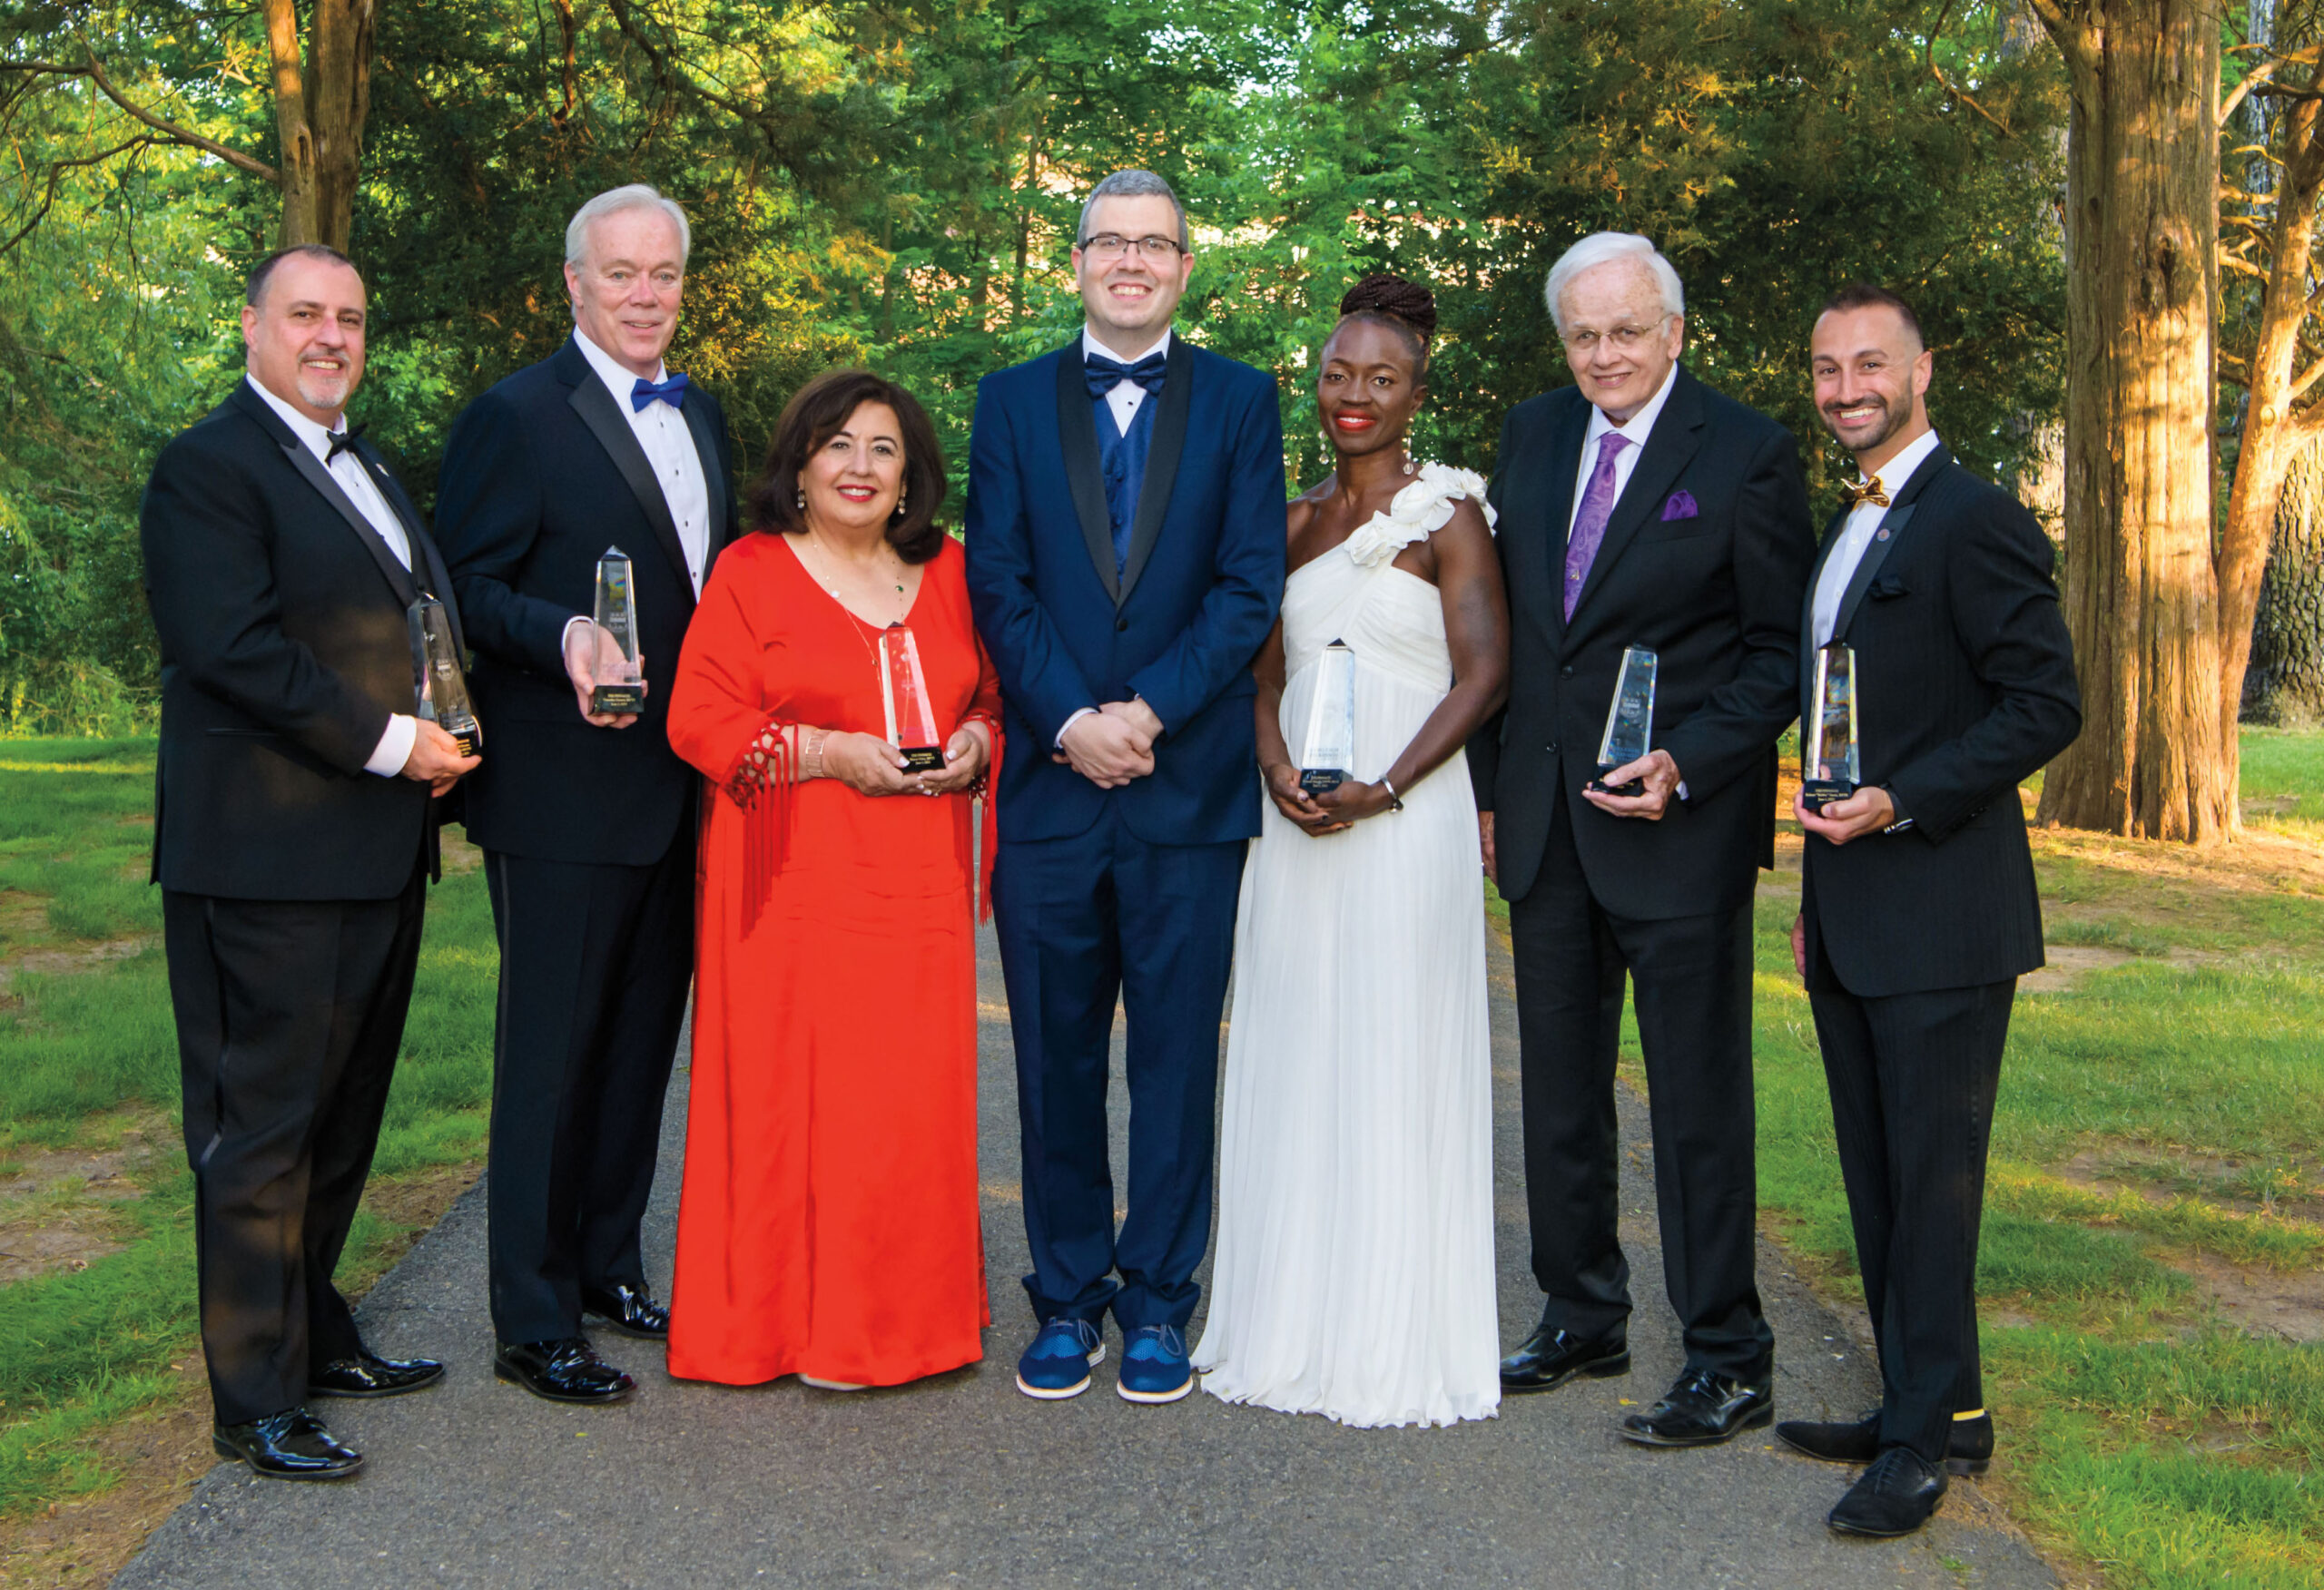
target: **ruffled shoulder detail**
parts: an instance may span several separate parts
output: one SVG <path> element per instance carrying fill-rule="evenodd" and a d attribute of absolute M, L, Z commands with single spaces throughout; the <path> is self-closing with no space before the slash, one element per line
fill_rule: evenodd
<path fill-rule="evenodd" d="M 1486 482 L 1475 472 L 1433 462 L 1420 464 L 1413 478 L 1397 492 L 1388 506 L 1362 525 L 1343 545 L 1357 565 L 1370 568 L 1394 556 L 1403 548 L 1429 535 L 1451 520 L 1456 502 L 1464 497 L 1473 500 L 1482 509 L 1489 529 L 1497 522 L 1497 512 L 1486 499 Z"/>

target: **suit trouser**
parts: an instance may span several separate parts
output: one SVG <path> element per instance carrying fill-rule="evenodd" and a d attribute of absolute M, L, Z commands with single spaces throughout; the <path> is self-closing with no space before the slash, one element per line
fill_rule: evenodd
<path fill-rule="evenodd" d="M 1246 842 L 1175 846 L 1147 844 L 1128 830 L 1112 802 L 1088 832 L 1063 839 L 1001 843 L 993 895 L 1016 1052 L 1023 1168 L 1023 1202 L 1034 1271 L 1023 1280 L 1037 1317 L 1099 1320 L 1109 1307 L 1125 1331 L 1158 1323 L 1186 1328 L 1200 1294 L 1193 1277 L 1206 1244 L 1212 1208 L 1214 1121 L 1218 1051 Z M 1111 1029 L 1118 993 L 1127 1019 L 1126 1071 L 1130 1102 L 1127 1212 L 1117 1236 L 1106 1106 Z"/>
<path fill-rule="evenodd" d="M 310 1366 L 356 1355 L 362 1345 L 348 1305 L 331 1282 L 370 1166 L 408 1011 L 423 928 L 426 878 L 416 859 L 412 878 L 398 895 L 380 900 L 307 902 L 241 899 L 164 892 L 164 940 L 181 1061 L 184 1137 L 196 1186 L 195 1226 L 202 1333 L 217 1421 L 241 1424 L 304 1404 Z"/>
<path fill-rule="evenodd" d="M 510 1343 L 567 1338 L 580 1333 L 582 1290 L 645 1285 L 640 1231 L 658 1155 L 663 1108 L 694 967 L 694 824 L 685 820 L 662 859 L 642 867 L 550 861 L 487 851 L 486 866 L 501 954 L 489 1150 L 488 1209 L 491 1314 L 498 1339 Z"/>
<path fill-rule="evenodd" d="M 1881 1443 L 1909 1446 L 1933 1465 L 1944 1461 L 1953 1415 L 1984 1407 L 1974 1286 L 1986 1158 L 2015 979 L 1962 988 L 1861 998 L 1842 989 L 1818 951 L 1811 950 L 1809 996 L 1832 1100 L 1837 1149 L 1884 1382 Z"/>
<path fill-rule="evenodd" d="M 1612 915 L 1593 898 L 1581 866 L 1564 796 L 1555 803 L 1541 871 L 1531 890 L 1510 908 L 1520 1031 L 1523 1142 L 1534 1274 L 1548 1299 L 1544 1322 L 1587 1339 L 1624 1326 L 1631 1309 L 1629 1266 L 1618 1238 L 1620 1150 L 1614 1089 L 1625 977 L 1631 981 L 1646 1072 L 1666 1288 L 1683 1330 L 1689 1366 L 1763 1382 L 1772 1363 L 1772 1340 L 1756 1288 L 1756 1183 L 1750 1021 L 1751 907 L 1657 921 Z"/>

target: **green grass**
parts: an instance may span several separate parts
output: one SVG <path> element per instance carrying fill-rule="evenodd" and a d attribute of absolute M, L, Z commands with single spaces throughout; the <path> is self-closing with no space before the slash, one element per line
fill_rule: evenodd
<path fill-rule="evenodd" d="M 113 1143 L 124 1119 L 166 1122 L 154 1153 L 128 1172 L 143 1196 L 108 1206 L 101 1217 L 121 1247 L 78 1271 L 54 1271 L 0 1286 L 0 1518 L 108 1485 L 116 1477 L 87 1454 L 91 1434 L 173 1392 L 172 1364 L 198 1352 L 191 1220 L 192 1182 L 176 1142 L 177 1062 L 159 931 L 159 894 L 143 882 L 152 793 L 152 741 L 0 741 L 0 957 L 64 954 L 54 969 L 20 974 L 0 1002 L 0 1161 L 46 1149 Z M 374 1183 L 481 1159 L 487 1103 L 497 956 L 481 873 L 452 874 L 432 891 L 417 986 L 373 1173 Z M 405 1233 L 368 1207 L 359 1217 L 341 1274 L 366 1277 Z M 71 956 L 93 941 L 151 940 L 129 957 L 102 962 Z"/>
<path fill-rule="evenodd" d="M 2324 842 L 2324 735 L 2314 731 L 2246 730 L 2241 735 L 2240 798 L 2248 824 L 2259 829 Z"/>
<path fill-rule="evenodd" d="M 2052 941 L 2128 950 L 2126 964 L 2083 972 L 2065 990 L 2019 995 L 1997 1110 L 1979 1267 L 1988 1387 L 2004 1440 L 1994 1483 L 2038 1534 L 2102 1568 L 2112 1586 L 2312 1588 L 2324 1575 L 2324 1348 L 2246 1334 L 2211 1301 L 2190 1270 L 2198 1253 L 2253 1271 L 2310 1276 L 2324 1261 L 2324 1225 L 2280 1212 L 2276 1195 L 2315 1197 L 2324 1184 L 2324 908 L 2312 871 L 2269 871 L 2267 858 L 2229 849 L 2192 859 L 2162 848 L 2043 833 L 2035 843 Z M 1820 1060 L 1788 947 L 1789 903 L 1765 898 L 1757 912 L 1755 1017 L 1761 1206 L 1810 1270 L 1847 1286 L 1854 1253 Z M 2260 791 L 2291 815 L 2252 825 L 2294 839 L 2324 839 L 2298 825 L 2324 815 L 2324 735 L 2246 734 L 2245 797 Z"/>

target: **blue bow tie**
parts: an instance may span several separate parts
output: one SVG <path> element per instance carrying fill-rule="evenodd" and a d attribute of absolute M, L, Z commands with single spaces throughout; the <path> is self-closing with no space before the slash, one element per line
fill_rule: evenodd
<path fill-rule="evenodd" d="M 1085 364 L 1085 377 L 1090 397 L 1102 399 L 1125 379 L 1135 383 L 1149 394 L 1159 392 L 1164 383 L 1167 353 L 1152 353 L 1132 364 L 1126 365 L 1100 355 L 1089 354 Z"/>
<path fill-rule="evenodd" d="M 688 385 L 688 378 L 684 374 L 675 374 L 660 383 L 649 382 L 641 378 L 636 380 L 630 396 L 634 410 L 643 412 L 653 401 L 663 401 L 674 407 L 681 407 Z"/>

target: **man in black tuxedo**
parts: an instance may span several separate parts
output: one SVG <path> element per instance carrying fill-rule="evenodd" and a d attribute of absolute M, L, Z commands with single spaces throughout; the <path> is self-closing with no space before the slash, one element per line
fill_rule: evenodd
<path fill-rule="evenodd" d="M 648 186 L 630 185 L 593 198 L 568 225 L 565 272 L 576 330 L 556 355 L 502 381 L 470 405 L 455 423 L 441 470 L 438 522 L 478 657 L 472 690 L 495 737 L 488 769 L 468 790 L 468 829 L 484 851 L 502 957 L 489 1157 L 489 1255 L 497 1373 L 547 1399 L 577 1403 L 620 1400 L 635 1382 L 596 1356 L 581 1331 L 584 1310 L 631 1337 L 666 1339 L 667 1314 L 646 1283 L 639 1231 L 656 1159 L 663 1104 L 692 972 L 697 779 L 666 741 L 668 688 L 703 582 L 735 525 L 730 436 L 716 399 L 662 363 L 677 324 L 690 236 L 683 211 Z M 592 622 L 597 563 L 614 546 L 630 555 L 645 692 L 640 712 L 597 712 L 591 695 L 613 643 Z"/>
<path fill-rule="evenodd" d="M 350 1476 L 363 1462 L 303 1406 L 311 1397 L 378 1397 L 417 1389 L 441 1378 L 439 1362 L 384 1359 L 367 1348 L 332 1281 L 374 1151 L 411 992 L 437 841 L 436 798 L 476 765 L 436 723 L 419 719 L 407 610 L 424 592 L 450 602 L 444 568 L 414 507 L 369 446 L 342 428 L 344 408 L 364 372 L 366 293 L 359 273 L 337 250 L 309 244 L 271 255 L 249 277 L 242 319 L 248 374 L 223 403 L 162 451 L 140 514 L 147 594 L 161 643 L 162 698 L 153 878 L 163 888 L 164 938 L 182 1066 L 184 1137 L 195 1178 L 200 1310 L 220 1453 L 270 1478 L 312 1479 Z"/>
<path fill-rule="evenodd" d="M 1772 1340 L 1756 1291 L 1754 1126 L 1750 1036 L 1751 913 L 1757 868 L 1772 865 L 1776 741 L 1796 712 L 1797 613 L 1813 545 L 1795 442 L 1781 426 L 1708 389 L 1679 365 L 1684 306 L 1677 273 L 1644 237 L 1600 232 L 1571 248 L 1551 270 L 1546 294 L 1577 385 L 1523 402 L 1505 420 L 1492 494 L 1513 616 L 1511 700 L 1469 746 L 1488 862 L 1510 907 L 1520 1023 L 1526 1174 L 1536 1278 L 1548 1296 L 1539 1327 L 1501 1368 L 1505 1390 L 1526 1393 L 1628 1370 L 1629 1268 L 1617 1236 L 1619 1165 L 1614 1082 L 1625 977 L 1630 978 L 1648 1077 L 1666 1283 L 1685 1335 L 1686 1369 L 1657 1406 L 1624 1419 L 1621 1434 L 1652 1446 L 1712 1444 L 1771 1418 Z M 1598 752 L 1627 647 L 1649 648 L 1659 660 L 1649 753 L 1600 768 Z"/>
<path fill-rule="evenodd" d="M 1839 1533 L 1891 1536 L 1919 1527 L 1945 1491 L 1947 1466 L 1982 1470 L 1993 1449 L 1993 1425 L 1983 1406 L 1974 1285 L 1986 1153 L 2015 978 L 2044 963 L 2040 910 L 2017 784 L 2071 744 L 2082 722 L 2069 634 L 2058 606 L 2051 545 L 2022 505 L 1955 463 L 1930 427 L 1924 402 L 1934 363 L 1911 309 L 1892 293 L 1859 285 L 1834 296 L 1817 320 L 1811 348 L 1817 407 L 1864 476 L 1828 526 L 1799 623 L 1804 729 L 1815 721 L 1813 658 L 1827 644 L 1851 650 L 1863 787 L 1843 800 L 1796 809 L 1806 832 L 1802 913 L 1792 932 L 1831 1088 L 1839 1156 L 1885 1385 L 1883 1408 L 1854 1424 L 1785 1422 L 1777 1435 L 1811 1457 L 1871 1464 L 1828 1518 Z"/>

